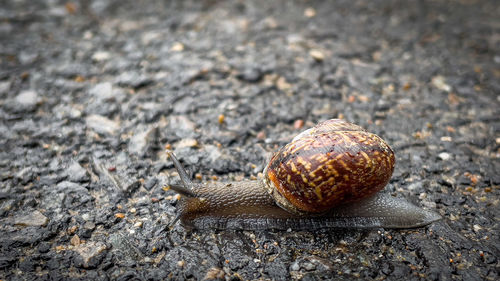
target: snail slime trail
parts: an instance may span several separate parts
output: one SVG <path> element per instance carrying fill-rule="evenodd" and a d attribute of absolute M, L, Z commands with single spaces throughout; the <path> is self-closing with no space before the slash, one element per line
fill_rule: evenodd
<path fill-rule="evenodd" d="M 284 230 L 288 229 L 351 228 L 412 228 L 424 226 L 440 219 L 438 214 L 418 207 L 402 199 L 380 192 L 387 184 L 391 178 L 395 163 L 395 156 L 389 145 L 377 135 L 368 132 L 357 125 L 338 119 L 333 119 L 322 122 L 298 135 L 274 154 L 264 170 L 264 179 L 233 182 L 192 183 L 183 167 L 171 151 L 167 151 L 181 179 L 182 185 L 171 185 L 172 189 L 182 195 L 178 208 L 178 218 L 185 227 L 200 229 L 273 229 Z"/>

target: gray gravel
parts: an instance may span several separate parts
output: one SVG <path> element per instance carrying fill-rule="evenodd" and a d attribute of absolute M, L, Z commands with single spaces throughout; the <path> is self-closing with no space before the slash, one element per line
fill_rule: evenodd
<path fill-rule="evenodd" d="M 500 273 L 499 205 L 500 167 L 500 22 L 498 1 L 116 1 L 38 1 L 16 0 L 0 5 L 0 272 L 1 280 L 161 280 L 168 279 L 273 280 L 362 279 L 498 280 Z M 394 148 L 397 158 L 396 171 L 385 190 L 440 213 L 444 219 L 427 227 L 413 230 L 227 231 L 188 231 L 178 224 L 169 230 L 168 224 L 174 219 L 178 196 L 162 188 L 170 182 L 179 182 L 171 162 L 166 159 L 164 147 L 171 147 L 195 181 L 230 180 L 257 177 L 270 155 L 297 133 L 320 120 L 342 117 L 384 137 Z"/>

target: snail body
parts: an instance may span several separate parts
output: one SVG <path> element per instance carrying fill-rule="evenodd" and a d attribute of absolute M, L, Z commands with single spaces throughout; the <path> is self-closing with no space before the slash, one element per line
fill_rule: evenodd
<path fill-rule="evenodd" d="M 358 126 L 342 120 L 334 119 L 322 122 L 298 135 L 290 142 L 273 155 L 269 163 L 264 170 L 264 179 L 249 181 L 204 183 L 196 184 L 191 182 L 181 164 L 172 153 L 168 152 L 180 176 L 183 185 L 171 185 L 171 188 L 183 196 L 179 206 L 178 218 L 183 225 L 200 229 L 212 228 L 221 229 L 312 229 L 332 227 L 371 228 L 375 227 L 398 228 L 410 228 L 423 226 L 441 218 L 436 213 L 424 210 L 401 199 L 379 192 L 390 180 L 394 168 L 395 160 L 394 153 L 386 142 L 376 135 L 368 132 Z"/>

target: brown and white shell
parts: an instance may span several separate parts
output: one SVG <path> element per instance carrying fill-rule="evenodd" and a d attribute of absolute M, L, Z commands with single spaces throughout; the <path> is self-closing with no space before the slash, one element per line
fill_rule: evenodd
<path fill-rule="evenodd" d="M 333 119 L 322 122 L 298 135 L 289 143 L 280 149 L 271 159 L 264 171 L 267 190 L 275 200 L 280 207 L 296 213 L 306 212 L 321 213 L 340 205 L 357 201 L 370 196 L 383 189 L 391 178 L 395 163 L 394 153 L 386 142 L 378 136 L 363 129 L 359 126 L 337 119 Z"/>

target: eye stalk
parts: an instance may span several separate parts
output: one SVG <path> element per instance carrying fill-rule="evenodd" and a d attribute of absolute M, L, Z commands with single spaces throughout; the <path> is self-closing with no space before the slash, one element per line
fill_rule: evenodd
<path fill-rule="evenodd" d="M 172 151 L 166 149 L 166 153 L 172 161 L 178 173 L 182 183 L 182 185 L 169 185 L 169 187 L 178 193 L 184 196 L 189 197 L 196 197 L 192 190 L 193 188 L 193 184 L 184 168 L 180 162 L 176 157 Z"/>

